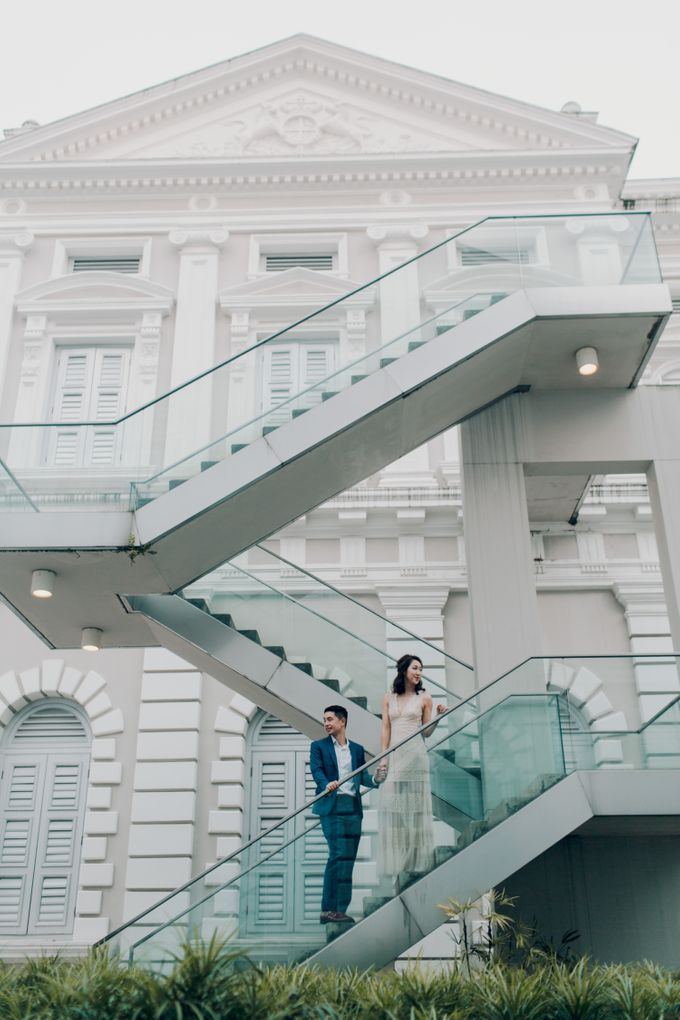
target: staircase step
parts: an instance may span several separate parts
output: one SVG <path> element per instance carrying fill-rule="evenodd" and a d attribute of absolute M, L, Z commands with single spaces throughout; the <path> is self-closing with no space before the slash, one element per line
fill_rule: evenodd
<path fill-rule="evenodd" d="M 463 319 L 466 320 L 471 318 L 478 314 L 482 309 L 466 309 L 463 313 Z"/>
<path fill-rule="evenodd" d="M 247 447 L 250 444 L 242 443 L 236 443 L 231 445 L 231 453 L 234 454 Z"/>
<path fill-rule="evenodd" d="M 506 293 L 495 293 L 491 295 L 490 304 L 494 304 L 506 297 Z"/>
<path fill-rule="evenodd" d="M 200 462 L 200 471 L 202 472 L 207 470 L 219 462 L 216 460 L 206 460 Z"/>
<path fill-rule="evenodd" d="M 262 427 L 262 436 L 264 437 L 268 435 L 277 430 L 280 426 L 271 425 Z"/>
<path fill-rule="evenodd" d="M 354 385 L 368 377 L 364 373 L 359 375 L 351 375 L 351 385 Z"/>
<path fill-rule="evenodd" d="M 384 368 L 398 360 L 396 357 L 385 357 L 380 359 L 380 368 Z"/>
<path fill-rule="evenodd" d="M 355 704 L 359 707 L 363 709 L 367 709 L 368 703 L 367 697 L 363 696 L 350 696 L 349 700 Z"/>
<path fill-rule="evenodd" d="M 168 485 L 168 490 L 172 490 L 178 487 L 183 484 L 188 479 L 179 479 L 175 478 L 169 480 Z"/>
<path fill-rule="evenodd" d="M 270 646 L 265 646 L 266 649 L 279 658 L 286 661 L 286 656 L 284 646 L 272 645 Z"/>
<path fill-rule="evenodd" d="M 190 604 L 194 606 L 200 610 L 204 612 L 209 612 L 208 604 L 206 600 L 202 598 L 191 598 L 186 600 Z"/>
<path fill-rule="evenodd" d="M 145 497 L 137 499 L 135 506 L 137 510 L 138 509 L 154 501 L 149 497 Z"/>
<path fill-rule="evenodd" d="M 260 645 L 262 643 L 260 639 L 259 634 L 257 630 L 250 629 L 240 630 L 239 628 L 239 633 L 250 640 Z"/>
<path fill-rule="evenodd" d="M 225 626 L 232 628 L 234 627 L 233 617 L 229 614 L 223 613 L 216 613 L 212 614 L 213 618 Z"/>
<path fill-rule="evenodd" d="M 336 679 L 329 678 L 321 680 L 323 684 L 336 693 L 340 693 L 340 682 Z"/>
<path fill-rule="evenodd" d="M 379 909 L 391 900 L 391 897 L 387 896 L 370 896 L 363 899 L 363 915 L 365 917 Z"/>
<path fill-rule="evenodd" d="M 311 408 L 295 408 L 292 412 L 292 417 L 293 419 L 297 418 L 306 413 Z"/>
<path fill-rule="evenodd" d="M 325 401 L 330 399 L 336 395 L 338 391 L 323 391 L 321 395 L 321 401 Z"/>
<path fill-rule="evenodd" d="M 408 345 L 408 352 L 410 353 L 421 347 L 425 345 L 426 341 L 411 341 Z"/>
<path fill-rule="evenodd" d="M 436 867 L 444 863 L 458 852 L 456 847 L 450 846 L 436 846 L 434 852 L 434 857 L 435 867 Z"/>
<path fill-rule="evenodd" d="M 294 662 L 293 664 L 297 668 L 308 674 L 309 676 L 313 676 L 312 666 L 310 662 Z"/>

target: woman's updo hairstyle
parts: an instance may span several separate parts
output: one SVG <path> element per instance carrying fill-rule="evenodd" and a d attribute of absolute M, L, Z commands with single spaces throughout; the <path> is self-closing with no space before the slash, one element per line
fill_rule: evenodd
<path fill-rule="evenodd" d="M 410 654 L 404 654 L 397 662 L 397 674 L 393 682 L 392 688 L 392 692 L 398 695 L 404 694 L 406 689 L 406 673 L 411 664 L 414 660 L 419 662 L 423 666 L 422 660 L 419 656 Z M 415 693 L 420 693 L 424 688 L 420 679 L 415 689 Z"/>

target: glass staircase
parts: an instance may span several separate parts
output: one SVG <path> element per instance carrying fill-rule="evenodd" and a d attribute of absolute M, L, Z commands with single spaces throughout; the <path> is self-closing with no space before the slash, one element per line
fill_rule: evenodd
<path fill-rule="evenodd" d="M 661 280 L 649 215 L 629 212 L 591 216 L 491 217 L 464 229 L 394 269 L 339 298 L 116 420 L 106 420 L 106 401 L 96 419 L 83 422 L 64 409 L 59 420 L 38 423 L 20 422 L 1 425 L 0 510 L 26 513 L 80 511 L 112 512 L 142 507 L 222 463 L 350 389 L 357 393 L 358 413 L 366 414 L 359 396 L 362 382 L 390 368 L 445 334 L 449 365 L 471 355 L 457 328 L 522 289 L 652 284 Z M 285 357 L 286 345 L 304 345 L 306 336 L 335 336 L 323 357 L 317 352 L 294 379 Z M 605 274 L 580 256 L 580 237 L 593 229 L 607 236 L 611 252 Z M 418 309 L 395 314 L 417 273 Z M 360 472 L 355 481 L 407 451 L 386 447 L 382 461 Z M 257 408 L 245 393 L 256 394 L 255 380 L 262 378 L 267 363 L 268 380 Z M 432 434 L 460 419 L 452 407 L 449 421 L 434 425 Z M 399 391 L 386 387 L 384 398 L 394 401 Z M 418 445 L 429 436 L 419 434 L 412 445 Z M 308 439 L 314 444 L 316 425 Z"/>
<path fill-rule="evenodd" d="M 441 700 L 452 705 L 474 689 L 474 675 L 472 667 L 330 585 L 311 572 L 259 545 L 184 590 L 181 594 L 188 602 L 225 626 L 232 628 L 325 685 L 331 692 L 343 694 L 361 707 L 380 715 L 387 678 L 394 675 L 396 661 L 405 651 L 423 658 L 426 684 L 435 701 Z"/>
<path fill-rule="evenodd" d="M 409 740 L 424 741 L 430 762 L 436 847 L 431 870 L 420 875 L 406 870 L 395 876 L 382 875 L 379 823 L 380 788 L 366 795 L 362 844 L 354 875 L 354 894 L 350 910 L 357 924 L 319 924 L 320 893 L 326 853 L 317 817 L 310 811 L 316 798 L 284 817 L 273 802 L 253 839 L 102 940 L 129 962 L 156 967 L 168 966 L 187 938 L 208 939 L 215 933 L 262 963 L 310 961 L 338 966 L 345 962 L 382 966 L 443 921 L 435 905 L 450 896 L 479 896 L 488 886 L 475 884 L 475 869 L 495 854 L 495 873 L 502 875 L 507 849 L 502 828 L 523 811 L 533 811 L 533 824 L 513 832 L 513 859 L 528 862 L 587 818 L 569 808 L 575 774 L 582 769 L 613 769 L 623 779 L 627 770 L 680 769 L 680 694 L 654 692 L 658 711 L 644 722 L 628 722 L 615 710 L 584 726 L 584 702 L 575 707 L 588 686 L 602 711 L 603 683 L 614 700 L 630 705 L 631 679 L 637 668 L 678 679 L 678 662 L 673 656 L 622 658 L 530 660 L 444 713 L 435 726 L 424 727 Z M 545 824 L 536 826 L 536 810 L 544 811 Z M 395 748 L 382 755 L 388 764 Z M 593 678 L 600 678 L 600 689 L 593 688 Z M 410 917 L 420 909 L 416 925 Z M 468 782 L 457 782 L 463 771 Z"/>

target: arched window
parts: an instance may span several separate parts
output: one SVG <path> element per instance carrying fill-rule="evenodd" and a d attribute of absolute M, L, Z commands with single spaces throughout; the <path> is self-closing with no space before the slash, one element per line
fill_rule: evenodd
<path fill-rule="evenodd" d="M 73 928 L 90 752 L 90 734 L 85 716 L 78 706 L 54 698 L 29 705 L 17 714 L 5 731 L 0 751 L 0 933 L 26 935 L 69 933 Z"/>
<path fill-rule="evenodd" d="M 257 854 L 248 863 L 253 864 L 279 846 L 311 828 L 308 836 L 303 836 L 249 875 L 241 887 L 242 930 L 252 937 L 264 932 L 280 931 L 288 942 L 292 938 L 304 942 L 306 934 L 318 940 L 321 893 L 326 856 L 326 846 L 317 818 L 308 811 L 288 823 L 284 830 L 278 830 L 258 845 Z M 246 836 L 251 839 L 314 796 L 314 785 L 309 769 L 309 738 L 272 716 L 259 712 L 251 725 L 248 736 L 249 784 L 249 830 Z"/>

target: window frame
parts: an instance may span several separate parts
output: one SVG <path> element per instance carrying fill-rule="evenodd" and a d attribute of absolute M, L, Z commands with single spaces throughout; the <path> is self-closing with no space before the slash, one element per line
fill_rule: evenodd
<path fill-rule="evenodd" d="M 266 270 L 265 259 L 267 255 L 325 254 L 331 254 L 334 258 L 334 267 L 330 270 L 307 270 L 330 276 L 348 278 L 347 234 L 343 233 L 285 233 L 255 234 L 251 236 L 248 263 L 248 279 L 258 279 L 281 271 Z"/>
<path fill-rule="evenodd" d="M 151 239 L 142 237 L 101 237 L 81 238 L 60 238 L 55 243 L 51 277 L 53 278 L 72 274 L 71 262 L 75 258 L 95 257 L 112 258 L 135 257 L 141 259 L 137 273 L 126 273 L 120 275 L 136 277 L 149 277 Z"/>

